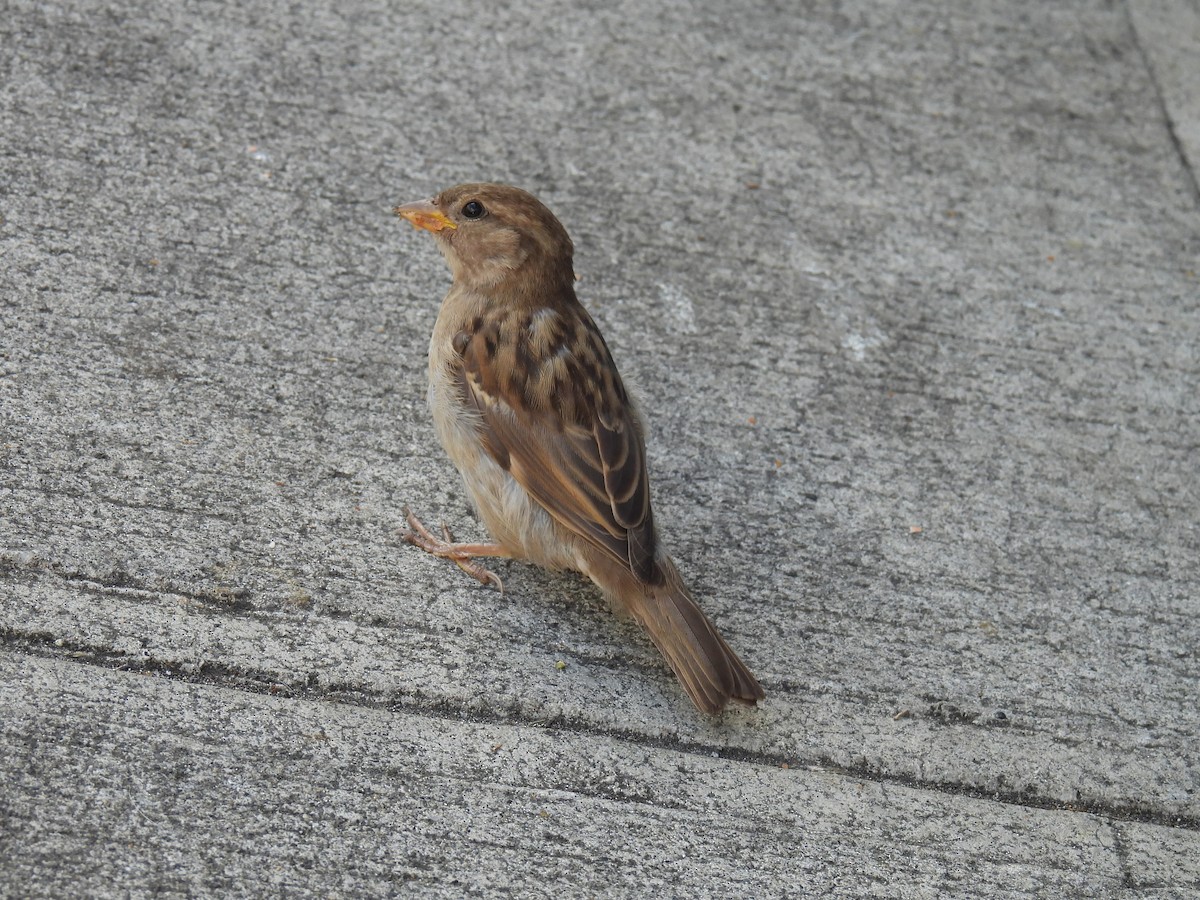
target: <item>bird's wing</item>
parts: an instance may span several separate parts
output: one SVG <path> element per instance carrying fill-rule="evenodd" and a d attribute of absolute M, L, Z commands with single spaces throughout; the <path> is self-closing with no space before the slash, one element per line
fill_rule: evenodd
<path fill-rule="evenodd" d="M 486 321 L 478 319 L 455 336 L 454 347 L 459 356 L 458 376 L 465 402 L 478 411 L 481 421 L 481 441 L 489 453 L 556 521 L 629 570 L 643 583 L 657 583 L 663 576 L 655 560 L 655 538 L 641 428 L 600 332 L 586 312 L 576 304 L 567 327 L 548 328 L 536 316 L 516 313 Z"/>

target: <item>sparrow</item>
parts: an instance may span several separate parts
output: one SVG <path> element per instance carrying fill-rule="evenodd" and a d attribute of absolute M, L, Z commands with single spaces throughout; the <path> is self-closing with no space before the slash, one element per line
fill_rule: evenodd
<path fill-rule="evenodd" d="M 643 422 L 624 385 L 602 334 L 576 295 L 572 242 L 559 220 L 530 193 L 504 184 L 474 183 L 450 187 L 432 199 L 396 206 L 394 214 L 433 234 L 453 276 L 430 338 L 428 400 L 438 438 L 460 473 L 479 516 L 493 539 L 490 543 L 457 543 L 445 525 L 439 538 L 406 509 L 409 542 L 438 557 L 449 558 L 478 580 L 504 588 L 498 577 L 475 561 L 474 557 L 502 557 L 529 561 L 551 570 L 576 570 L 595 582 L 618 612 L 627 612 L 645 629 L 700 712 L 716 715 L 730 699 L 753 705 L 766 694 L 695 602 L 657 536 L 651 504 L 645 454 Z"/>

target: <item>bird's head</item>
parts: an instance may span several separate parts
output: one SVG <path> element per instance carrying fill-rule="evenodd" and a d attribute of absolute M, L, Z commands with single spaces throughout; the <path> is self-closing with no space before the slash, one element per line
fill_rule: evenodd
<path fill-rule="evenodd" d="M 394 208 L 395 214 L 432 233 L 446 258 L 456 283 L 482 288 L 497 286 L 518 276 L 527 281 L 546 282 L 573 279 L 571 239 L 557 218 L 531 194 L 511 186 L 486 183 L 461 184 L 444 190 L 433 199 L 404 204 Z"/>

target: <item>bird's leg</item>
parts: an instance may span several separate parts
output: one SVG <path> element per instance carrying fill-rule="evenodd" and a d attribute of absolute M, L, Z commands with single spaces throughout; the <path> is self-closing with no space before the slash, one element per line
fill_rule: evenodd
<path fill-rule="evenodd" d="M 433 555 L 453 560 L 459 568 L 483 584 L 493 584 L 503 593 L 504 587 L 501 578 L 472 559 L 476 556 L 511 557 L 510 553 L 501 545 L 494 543 L 456 543 L 446 524 L 442 524 L 444 539 L 435 537 L 409 509 L 405 507 L 406 520 L 411 530 L 402 536 L 406 541 Z"/>
<path fill-rule="evenodd" d="M 484 584 L 494 584 L 503 595 L 504 587 L 501 577 L 469 557 L 452 557 L 459 568 Z M 456 544 L 454 538 L 447 525 L 443 521 L 442 528 L 447 546 L 463 549 L 475 556 L 489 555 L 508 556 L 507 552 L 498 544 Z"/>

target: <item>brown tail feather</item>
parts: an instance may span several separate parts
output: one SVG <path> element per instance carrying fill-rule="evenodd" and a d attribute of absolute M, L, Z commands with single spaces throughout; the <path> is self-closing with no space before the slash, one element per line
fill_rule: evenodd
<path fill-rule="evenodd" d="M 690 698 L 700 711 L 710 714 L 719 713 L 730 699 L 753 705 L 766 696 L 755 678 L 692 599 L 673 565 L 668 561 L 664 567 L 665 580 L 660 586 L 639 585 L 631 578 L 619 593 L 627 609 L 643 627 L 666 659 Z"/>

